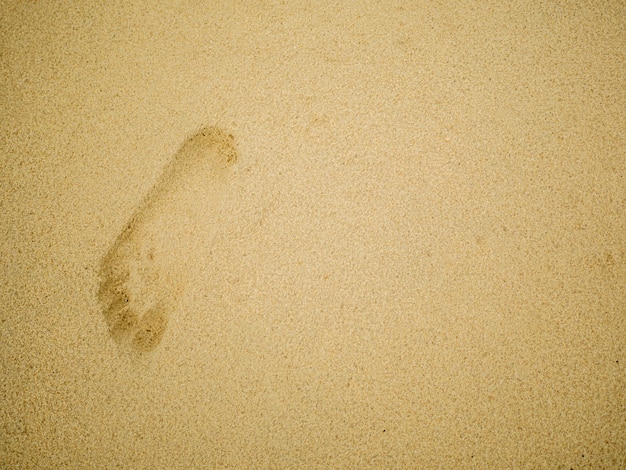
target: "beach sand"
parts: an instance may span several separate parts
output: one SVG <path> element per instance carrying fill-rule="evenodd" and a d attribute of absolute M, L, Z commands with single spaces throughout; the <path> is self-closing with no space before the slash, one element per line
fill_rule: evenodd
<path fill-rule="evenodd" d="M 545 3 L 533 2 L 362 2 L 336 7 L 333 2 L 128 2 L 8 2 L 2 5 L 0 125 L 0 467 L 9 469 L 308 468 L 626 468 L 626 7 L 619 1 Z"/>

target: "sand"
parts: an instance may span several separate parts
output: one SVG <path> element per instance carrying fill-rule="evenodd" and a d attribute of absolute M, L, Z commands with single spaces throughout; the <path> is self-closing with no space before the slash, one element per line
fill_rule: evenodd
<path fill-rule="evenodd" d="M 0 183 L 0 468 L 164 468 L 626 468 L 626 8 L 622 2 L 355 2 L 351 5 L 262 2 L 31 2 L 6 1 L 1 8 Z M 237 157 L 226 179 L 203 168 L 216 152 L 209 147 L 194 156 L 202 164 L 179 171 L 162 196 L 154 197 L 182 147 L 202 129 L 215 129 L 231 137 Z M 107 258 L 131 228 L 130 242 L 113 255 L 122 275 L 107 284 Z M 158 320 L 133 344 L 139 322 Z M 119 334 L 122 319 L 133 325 Z"/>

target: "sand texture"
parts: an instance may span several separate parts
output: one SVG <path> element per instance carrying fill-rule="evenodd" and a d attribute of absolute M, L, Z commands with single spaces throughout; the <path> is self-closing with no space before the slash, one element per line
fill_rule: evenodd
<path fill-rule="evenodd" d="M 626 469 L 626 4 L 621 1 L 567 2 L 229 2 L 31 2 L 8 0 L 0 8 L 0 469 L 338 468 L 353 469 Z"/>

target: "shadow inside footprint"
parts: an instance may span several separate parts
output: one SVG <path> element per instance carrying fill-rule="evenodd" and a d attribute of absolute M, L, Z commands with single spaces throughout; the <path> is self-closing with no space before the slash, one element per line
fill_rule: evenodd
<path fill-rule="evenodd" d="M 132 345 L 137 352 L 150 352 L 159 345 L 167 327 L 168 321 L 168 316 L 166 308 L 160 304 L 147 312 L 138 326 L 138 330 L 133 336 Z"/>

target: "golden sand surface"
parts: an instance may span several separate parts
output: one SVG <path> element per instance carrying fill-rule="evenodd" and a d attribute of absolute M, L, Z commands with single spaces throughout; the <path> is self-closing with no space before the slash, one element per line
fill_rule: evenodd
<path fill-rule="evenodd" d="M 619 1 L 567 2 L 408 1 L 311 2 L 140 2 L 32 2 L 8 0 L 0 8 L 0 467 L 10 469 L 336 468 L 511 469 L 626 468 L 626 3 Z"/>

